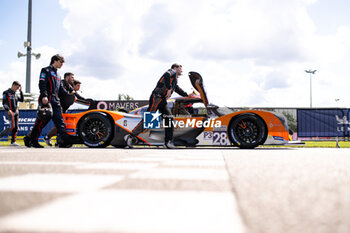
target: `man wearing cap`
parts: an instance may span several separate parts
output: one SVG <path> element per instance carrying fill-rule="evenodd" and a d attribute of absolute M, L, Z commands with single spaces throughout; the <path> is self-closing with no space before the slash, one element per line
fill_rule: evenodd
<path fill-rule="evenodd" d="M 172 120 L 173 120 L 171 112 L 167 104 L 167 99 L 169 99 L 174 91 L 180 95 L 185 97 L 189 95 L 184 91 L 177 85 L 177 81 L 178 77 L 182 75 L 182 65 L 175 63 L 171 67 L 168 71 L 163 74 L 157 84 L 150 97 L 149 101 L 148 112 L 156 112 L 158 109 L 162 114 L 163 118 L 169 127 L 165 128 L 165 147 L 171 149 L 176 148 L 173 142 L 173 127 Z M 126 143 L 131 149 L 133 143 L 138 135 L 144 131 L 143 124 L 143 118 L 138 125 L 134 128 L 132 132 L 124 137 Z"/>
<path fill-rule="evenodd" d="M 5 110 L 7 118 L 9 122 L 9 126 L 3 130 L 0 134 L 0 138 L 3 137 L 12 131 L 11 146 L 20 146 L 20 145 L 16 143 L 16 137 L 18 129 L 19 112 L 18 109 L 17 104 L 18 106 L 18 101 L 23 102 L 24 100 L 23 93 L 21 88 L 21 84 L 17 81 L 13 81 L 11 88 L 3 92 L 3 106 Z M 16 96 L 16 92 L 18 89 L 20 93 L 20 97 Z"/>
<path fill-rule="evenodd" d="M 68 95 L 69 93 L 64 89 L 62 85 L 60 76 L 58 75 L 57 70 L 61 68 L 64 62 L 64 58 L 60 55 L 56 53 L 51 59 L 50 65 L 42 69 L 40 75 L 39 85 L 40 93 L 39 100 L 39 105 L 46 105 L 51 104 L 53 114 L 52 119 L 57 129 L 61 143 L 62 147 L 69 146 L 69 142 L 68 144 L 69 137 L 65 131 L 65 127 L 62 115 L 62 112 L 59 98 L 59 94 L 63 92 Z M 34 126 L 32 130 L 24 139 L 25 145 L 28 147 L 43 148 L 43 146 L 38 143 L 38 139 L 42 130 L 50 120 L 46 119 L 40 119 L 39 115 L 38 115 Z"/>

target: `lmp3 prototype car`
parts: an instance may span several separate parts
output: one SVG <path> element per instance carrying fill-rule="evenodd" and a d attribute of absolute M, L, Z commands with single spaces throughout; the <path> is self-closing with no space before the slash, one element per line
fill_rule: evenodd
<path fill-rule="evenodd" d="M 264 144 L 286 144 L 289 140 L 289 135 L 287 122 L 284 116 L 267 111 L 249 110 L 235 112 L 228 108 L 221 108 L 208 103 L 207 96 L 203 84 L 203 80 L 199 73 L 194 72 L 190 72 L 189 77 L 194 88 L 198 91 L 200 95 L 193 97 L 186 97 L 176 98 L 168 101 L 168 105 L 172 112 L 174 118 L 173 122 L 174 134 L 173 141 L 176 146 L 185 146 L 189 147 L 202 146 L 234 146 L 246 149 L 251 149 Z M 118 111 L 98 110 L 91 110 L 79 113 L 71 113 L 63 114 L 67 133 L 78 139 L 75 143 L 84 143 L 87 147 L 97 148 L 106 147 L 110 145 L 119 148 L 123 148 L 127 146 L 124 140 L 124 136 L 130 133 L 134 128 L 142 119 L 146 119 L 146 114 L 154 114 L 150 122 L 144 121 L 145 131 L 138 136 L 135 144 L 141 145 L 160 146 L 164 145 L 164 128 L 170 126 L 159 118 L 159 114 L 146 112 L 148 107 L 147 105 L 127 113 Z"/>

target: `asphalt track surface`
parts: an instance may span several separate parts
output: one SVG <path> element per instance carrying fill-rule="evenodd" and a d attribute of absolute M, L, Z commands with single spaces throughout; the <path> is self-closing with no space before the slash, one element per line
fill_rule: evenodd
<path fill-rule="evenodd" d="M 139 232 L 146 233 L 187 232 L 191 233 L 200 232 L 218 233 L 222 232 L 273 233 L 305 232 L 330 233 L 350 232 L 350 149 L 260 148 L 254 150 L 197 148 L 193 149 L 116 149 L 112 148 L 102 149 L 73 148 L 67 149 L 52 148 L 36 149 L 0 147 L 0 232 L 45 232 L 49 233 L 72 232 Z"/>

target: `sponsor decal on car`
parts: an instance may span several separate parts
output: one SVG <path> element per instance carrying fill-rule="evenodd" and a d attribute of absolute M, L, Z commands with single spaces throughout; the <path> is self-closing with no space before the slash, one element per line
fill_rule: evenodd
<path fill-rule="evenodd" d="M 285 139 L 283 137 L 275 136 L 273 136 L 273 139 L 276 140 L 283 141 Z"/>
<path fill-rule="evenodd" d="M 162 126 L 165 128 L 171 128 L 169 127 L 180 128 L 200 128 L 204 127 L 206 128 L 210 127 L 215 128 L 220 128 L 221 126 L 221 121 L 216 120 L 212 119 L 205 120 L 201 120 L 194 118 L 185 118 L 180 120 L 166 121 L 164 117 L 163 120 L 161 116 L 162 114 L 158 111 L 156 112 L 144 112 L 144 121 L 143 125 L 145 129 L 158 129 Z"/>
<path fill-rule="evenodd" d="M 161 112 L 160 114 L 158 110 L 157 112 L 144 112 L 144 121 L 143 125 L 145 129 L 157 129 L 161 127 Z"/>
<path fill-rule="evenodd" d="M 71 129 L 67 128 L 65 130 L 66 132 L 70 132 L 74 133 L 75 131 L 75 129 Z"/>

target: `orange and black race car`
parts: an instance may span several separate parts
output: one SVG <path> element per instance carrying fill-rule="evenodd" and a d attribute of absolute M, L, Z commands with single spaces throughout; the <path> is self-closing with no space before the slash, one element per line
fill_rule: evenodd
<path fill-rule="evenodd" d="M 215 105 L 209 104 L 201 75 L 195 72 L 190 72 L 189 77 L 194 88 L 198 91 L 200 95 L 193 97 L 186 97 L 176 98 L 168 101 L 168 105 L 171 110 L 174 117 L 173 125 L 174 129 L 174 144 L 178 146 L 232 146 L 249 149 L 265 144 L 286 144 L 289 140 L 289 136 L 287 122 L 284 116 L 269 111 L 248 110 L 235 112 L 228 108 L 221 108 Z M 104 147 L 111 145 L 118 148 L 122 148 L 126 147 L 124 136 L 130 133 L 143 117 L 145 119 L 144 123 L 145 131 L 138 136 L 136 144 L 154 146 L 160 146 L 164 144 L 164 127 L 170 127 L 163 122 L 157 113 L 150 113 L 146 112 L 148 106 L 144 106 L 128 113 L 116 111 L 100 110 L 91 110 L 79 113 L 71 113 L 63 114 L 67 133 L 78 138 L 77 143 L 84 143 L 86 146 L 95 148 Z M 146 120 L 146 115 L 151 117 L 149 121 Z"/>

